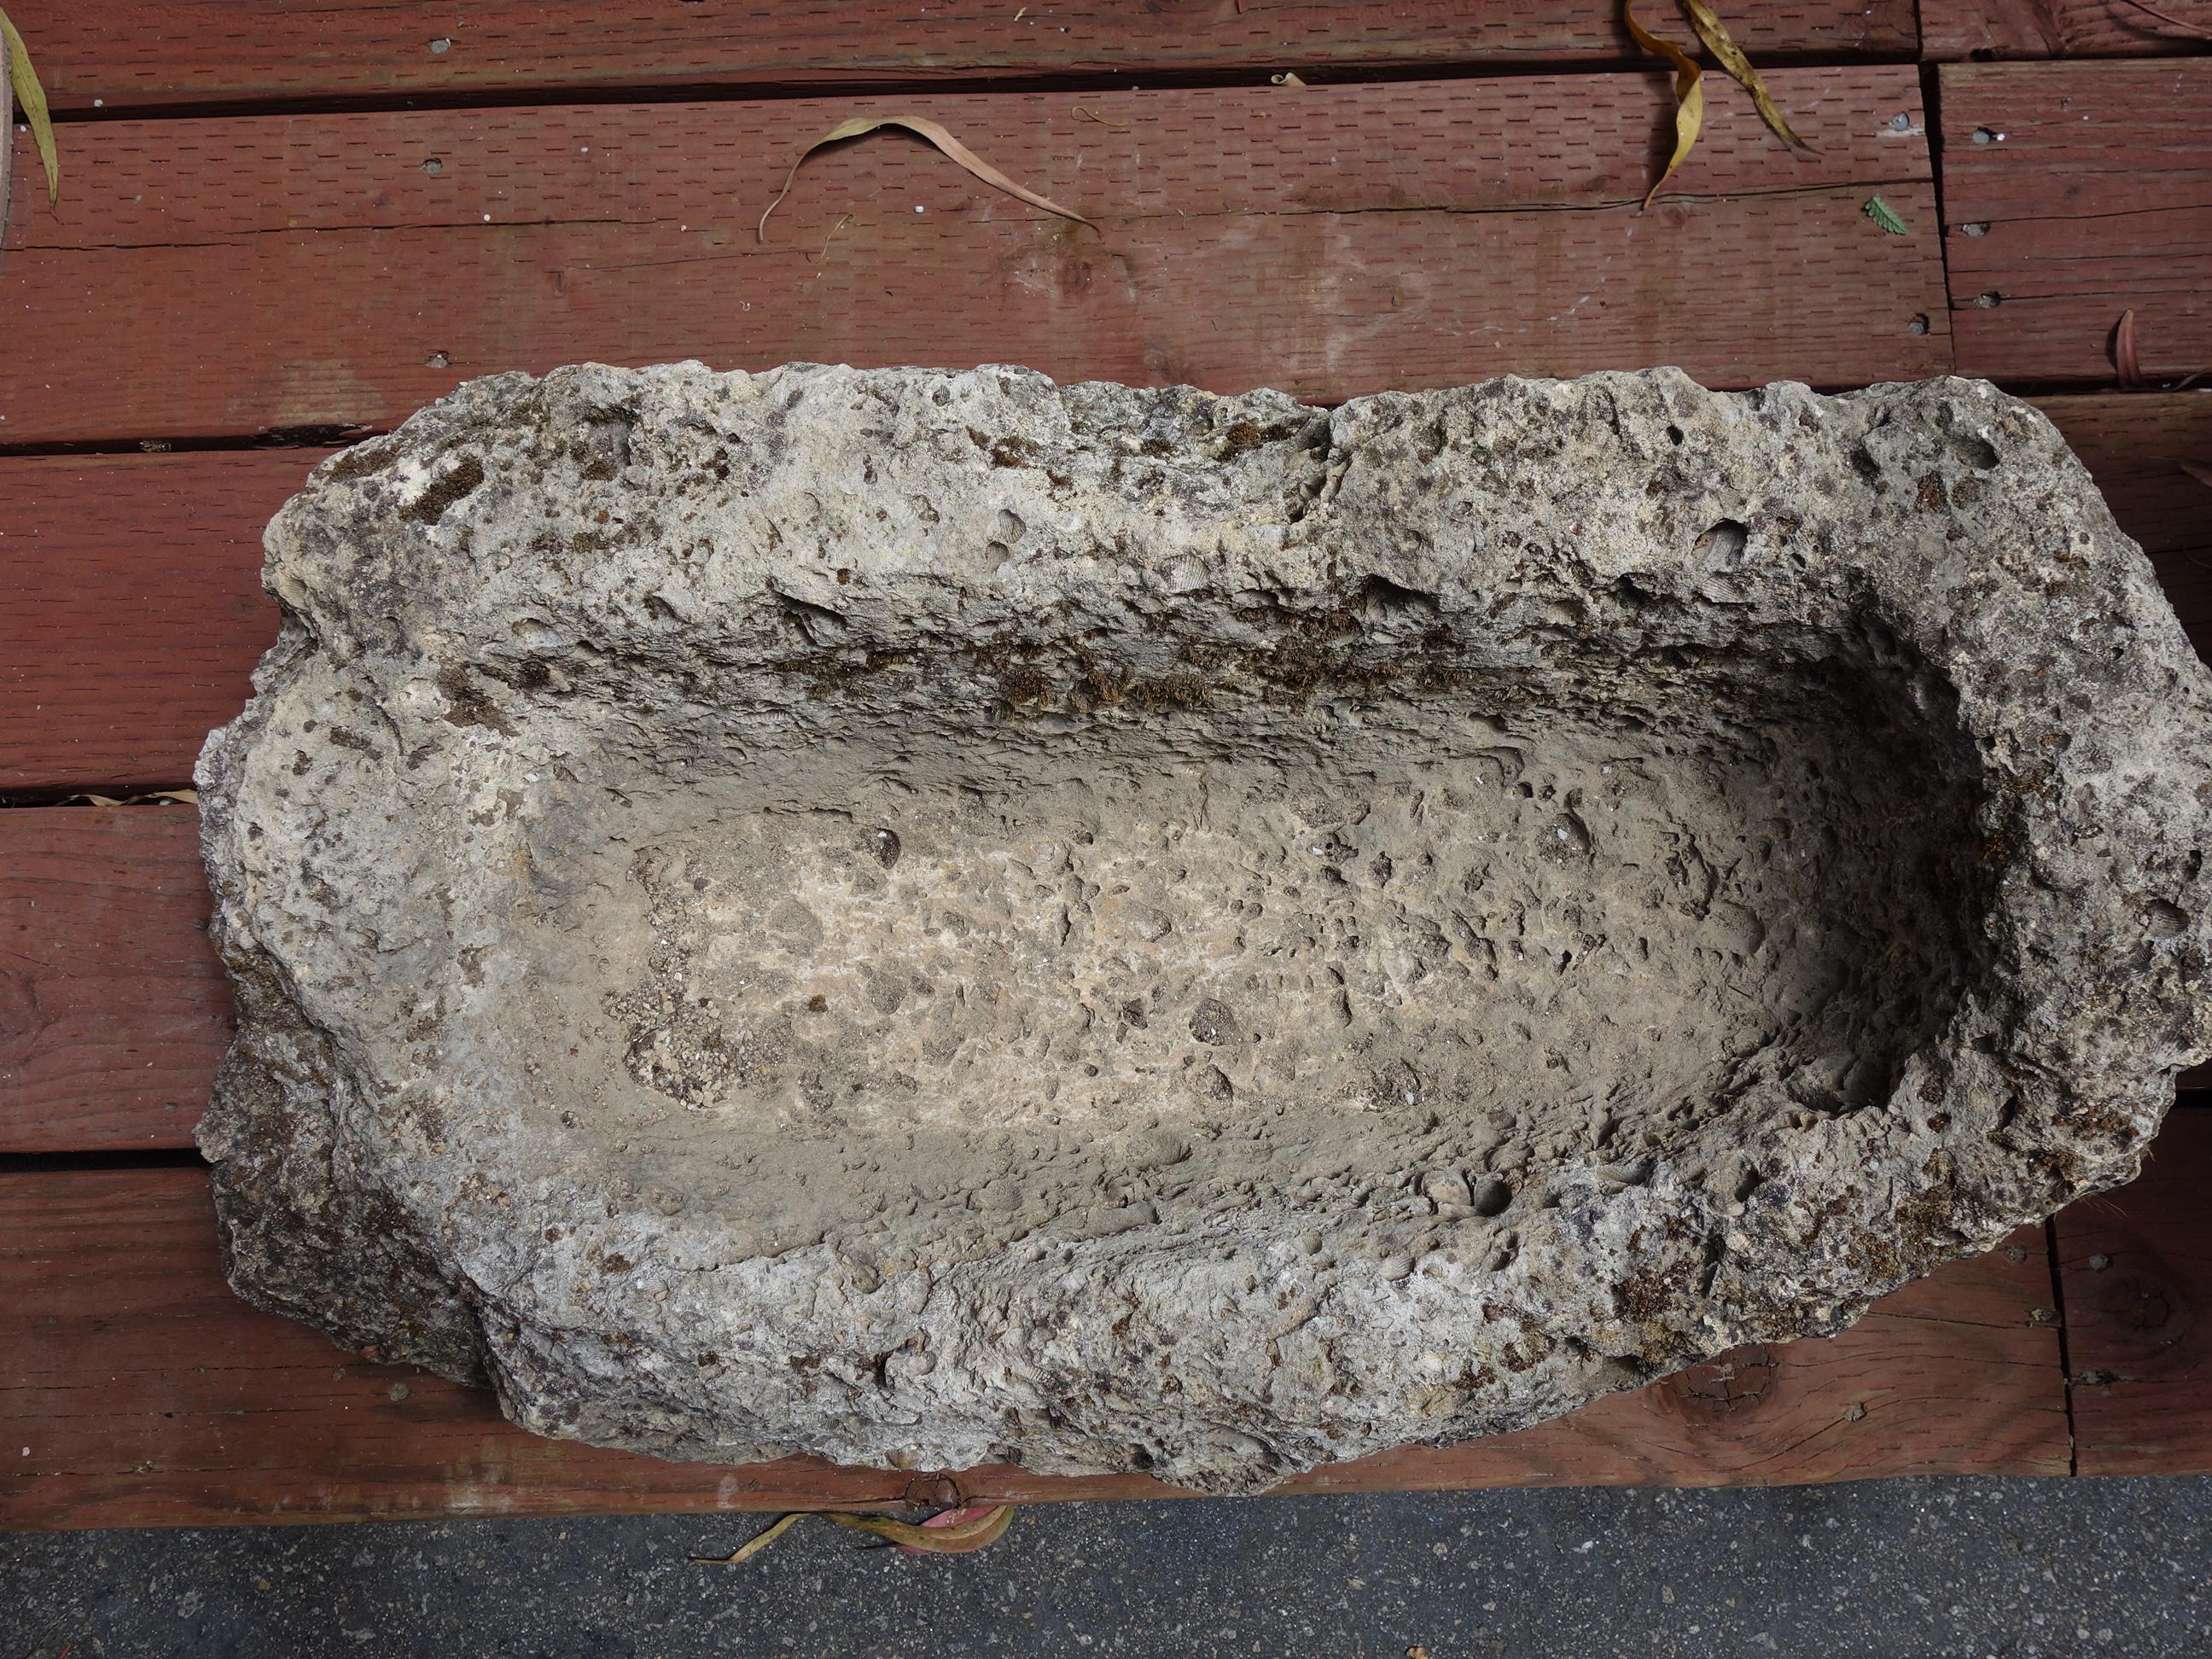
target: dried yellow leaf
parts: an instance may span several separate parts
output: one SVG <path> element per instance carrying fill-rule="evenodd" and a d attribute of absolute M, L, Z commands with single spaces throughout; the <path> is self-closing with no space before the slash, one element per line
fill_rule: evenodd
<path fill-rule="evenodd" d="M 837 1512 L 817 1512 L 822 1519 L 845 1528 L 869 1533 L 908 1550 L 933 1553 L 963 1553 L 982 1549 L 1005 1534 L 1013 1513 L 1013 1506 L 1001 1504 L 975 1518 L 939 1526 L 912 1524 L 879 1516 Z M 810 1512 L 801 1511 L 786 1514 L 726 1558 L 690 1558 L 696 1565 L 740 1565 L 758 1555 Z"/>
<path fill-rule="evenodd" d="M 866 1532 L 906 1548 L 933 1553 L 963 1553 L 978 1550 L 996 1540 L 1006 1529 L 1012 1516 L 1012 1506 L 1001 1504 L 975 1519 L 941 1527 L 913 1524 L 882 1517 L 830 1512 L 822 1517 L 842 1528 Z"/>
<path fill-rule="evenodd" d="M 1675 67 L 1676 143 L 1668 161 L 1644 198 L 1645 208 L 1690 153 L 1701 130 L 1704 104 L 1700 68 L 1680 46 L 1650 33 L 1633 16 L 1632 0 L 1623 0 L 1622 17 L 1625 26 L 1639 47 L 1668 61 Z"/>
<path fill-rule="evenodd" d="M 21 37 L 4 11 L 0 11 L 0 40 L 4 40 L 9 79 L 26 123 L 29 127 L 49 185 L 50 204 L 58 201 L 59 176 L 58 154 L 47 101 Z M 12 133 L 0 133 L 0 143 L 12 143 Z M 4 211 L 5 203 L 0 203 L 0 211 Z"/>
<path fill-rule="evenodd" d="M 2139 388 L 2143 383 L 2136 338 L 2133 307 L 2123 311 L 2113 332 L 2112 351 L 2119 385 L 2124 389 Z"/>
<path fill-rule="evenodd" d="M 1812 153 L 1815 148 L 1795 131 L 1776 104 L 1755 67 L 1730 36 L 1723 23 L 1705 0 L 1680 0 L 1697 33 L 1723 69 L 1750 92 L 1759 112 L 1770 128 L 1791 145 Z"/>
<path fill-rule="evenodd" d="M 875 118 L 854 118 L 835 126 L 806 145 L 793 162 L 781 189 L 762 216 L 756 234 L 764 243 L 766 220 L 789 192 L 800 165 L 818 149 L 889 127 L 897 127 L 921 137 L 979 180 L 1046 211 L 1089 226 L 1092 222 L 1085 216 L 1021 185 L 980 158 L 937 122 L 912 115 Z"/>
<path fill-rule="evenodd" d="M 804 1516 L 805 1511 L 786 1514 L 739 1547 L 729 1556 L 722 1558 L 690 1558 L 695 1565 L 740 1565 L 760 1553 Z"/>

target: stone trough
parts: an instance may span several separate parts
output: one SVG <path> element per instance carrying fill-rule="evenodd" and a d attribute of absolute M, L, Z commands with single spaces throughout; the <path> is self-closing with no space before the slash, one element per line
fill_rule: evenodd
<path fill-rule="evenodd" d="M 207 857 L 241 1026 L 203 1127 L 236 1289 L 354 1346 L 491 1386 L 526 1428 L 678 1458 L 1148 1471 L 1188 1487 L 1249 1492 L 1322 1460 L 1512 1430 L 1741 1344 L 1835 1331 L 1887 1289 L 2136 1170 L 2183 1066 L 2206 1054 L 2208 682 L 2142 560 L 2039 415 L 1978 382 L 1716 395 L 1668 371 L 1358 398 L 1332 413 L 1281 397 L 1054 384 L 1022 369 L 714 373 L 690 365 L 485 379 L 323 465 L 269 528 L 267 580 L 286 616 L 245 714 L 210 738 L 200 767 Z"/>

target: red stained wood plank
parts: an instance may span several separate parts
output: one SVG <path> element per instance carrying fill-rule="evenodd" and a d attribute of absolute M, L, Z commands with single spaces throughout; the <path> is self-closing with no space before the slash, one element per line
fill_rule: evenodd
<path fill-rule="evenodd" d="M 2212 58 L 2003 65 L 1946 65 L 1941 72 L 1946 243 L 1957 365 L 1960 372 L 2033 381 L 2109 381 L 2114 377 L 2112 335 L 2122 312 L 2132 309 L 2140 365 L 2151 380 L 2173 380 L 2212 364 L 2212 302 L 2203 279 L 2212 266 Z"/>
<path fill-rule="evenodd" d="M 307 8 L 285 0 L 15 1 L 10 9 L 34 52 L 57 108 L 420 94 L 812 83 L 854 86 L 1077 74 L 1210 74 L 1257 82 L 1282 69 L 1340 72 L 1436 64 L 1631 63 L 1638 57 L 1612 9 L 1577 0 L 1514 0 L 1471 8 L 1435 0 L 1401 0 L 1387 7 L 1328 0 L 1055 0 L 1019 8 L 992 0 L 863 0 L 674 6 L 638 0 L 546 7 L 507 0 L 394 6 L 379 0 L 342 0 Z M 1918 41 L 1911 0 L 1773 0 L 1731 20 L 1737 36 L 1755 57 L 1911 56 Z"/>
<path fill-rule="evenodd" d="M 251 452 L 0 459 L 0 793 L 127 785 L 181 786 L 209 729 L 230 719 L 244 703 L 251 670 L 276 635 L 276 610 L 259 588 L 261 527 L 326 452 L 294 449 Z"/>
<path fill-rule="evenodd" d="M 198 849 L 198 814 L 186 805 L 0 811 L 0 1153 L 186 1146 L 234 1026 L 230 993 L 204 927 L 210 905 Z"/>
<path fill-rule="evenodd" d="M 489 1395 L 342 1353 L 305 1327 L 247 1309 L 222 1284 L 204 1175 L 180 1170 L 0 1176 L 0 1408 L 15 1452 L 0 1462 L 0 1528 L 26 1528 L 484 1514 L 747 1510 L 1175 1495 L 1145 1478 L 1052 1479 L 1000 1467 L 954 1474 L 839 1469 L 805 1458 L 745 1468 L 673 1464 L 526 1436 L 499 1419 Z M 1909 1473 L 2064 1474 L 2069 1443 L 2040 1230 L 2028 1229 L 2005 1248 L 1903 1290 L 1840 1337 L 1752 1350 L 1522 1433 L 1442 1450 L 1413 1449 L 1310 1473 L 1285 1491 L 1343 1491 L 1547 1484 L 1791 1484 Z M 726 1549 L 742 1534 L 708 1528 L 700 1544 Z"/>
<path fill-rule="evenodd" d="M 11 343 L 0 358 L 0 430 L 8 440 L 125 440 L 394 421 L 467 375 L 589 358 L 633 363 L 693 356 L 730 368 L 809 358 L 860 363 L 1023 362 L 1056 375 L 1241 388 L 1264 383 L 1324 400 L 1374 389 L 1674 362 L 1721 386 L 1789 377 L 1844 385 L 1948 368 L 1940 249 L 1914 70 L 1902 67 L 1778 71 L 1775 90 L 1822 151 L 1810 157 L 1779 144 L 1724 78 L 1678 189 L 1645 214 L 1636 210 L 1670 104 L 1658 75 L 1553 76 L 1244 91 L 927 96 L 908 100 L 1035 186 L 1097 218 L 1096 231 L 1045 216 L 979 185 L 916 140 L 874 138 L 811 161 L 760 244 L 754 225 L 797 149 L 853 106 L 812 100 L 82 124 L 71 128 L 70 186 L 58 213 L 28 204 L 21 178 L 0 300 Z M 1885 235 L 1859 210 L 1878 187 L 1914 231 Z"/>
<path fill-rule="evenodd" d="M 2063 1291 L 2081 1473 L 2096 1474 L 2212 1474 L 2212 1237 L 2204 1222 L 2205 1193 L 2212 1180 L 2212 1110 L 2202 1107 L 2174 1111 L 2155 1143 L 2144 1176 L 2127 1188 L 2072 1207 L 2057 1223 L 2057 1255 Z"/>
<path fill-rule="evenodd" d="M 2161 19 L 2126 0 L 1920 0 L 1923 57 L 1932 61 L 1998 58 L 2092 58 L 2191 53 L 2207 49 L 2206 35 Z M 2183 24 L 2194 19 L 2203 29 L 2212 29 L 2212 15 L 2191 0 L 2168 0 L 2156 8 Z"/>

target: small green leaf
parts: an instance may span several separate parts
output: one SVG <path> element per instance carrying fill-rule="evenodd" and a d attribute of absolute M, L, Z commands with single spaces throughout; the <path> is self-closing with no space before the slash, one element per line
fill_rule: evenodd
<path fill-rule="evenodd" d="M 1907 223 L 1878 195 L 1869 198 L 1862 208 L 1865 215 L 1884 231 L 1893 235 L 1905 235 L 1910 234 Z"/>

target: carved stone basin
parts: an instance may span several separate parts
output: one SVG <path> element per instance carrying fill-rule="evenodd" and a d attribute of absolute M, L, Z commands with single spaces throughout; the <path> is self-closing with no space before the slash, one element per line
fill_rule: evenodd
<path fill-rule="evenodd" d="M 753 377 L 684 366 L 486 379 L 323 466 L 270 527 L 268 580 L 287 617 L 245 715 L 211 738 L 200 769 L 208 860 L 242 1024 L 204 1128 L 236 1288 L 355 1345 L 492 1385 L 526 1427 L 677 1457 L 742 1462 L 795 1451 L 918 1468 L 1012 1459 L 1049 1472 L 1140 1468 L 1209 1491 L 1254 1491 L 1317 1461 L 1514 1428 L 1748 1342 L 1833 1331 L 1896 1284 L 2134 1171 L 2183 1066 L 2208 1051 L 2202 848 L 2212 816 L 2207 680 L 2142 560 L 2040 416 L 1980 383 L 1716 396 L 1669 371 L 1365 398 L 1329 413 L 1279 397 L 1053 385 L 1033 374 L 787 368 Z"/>

